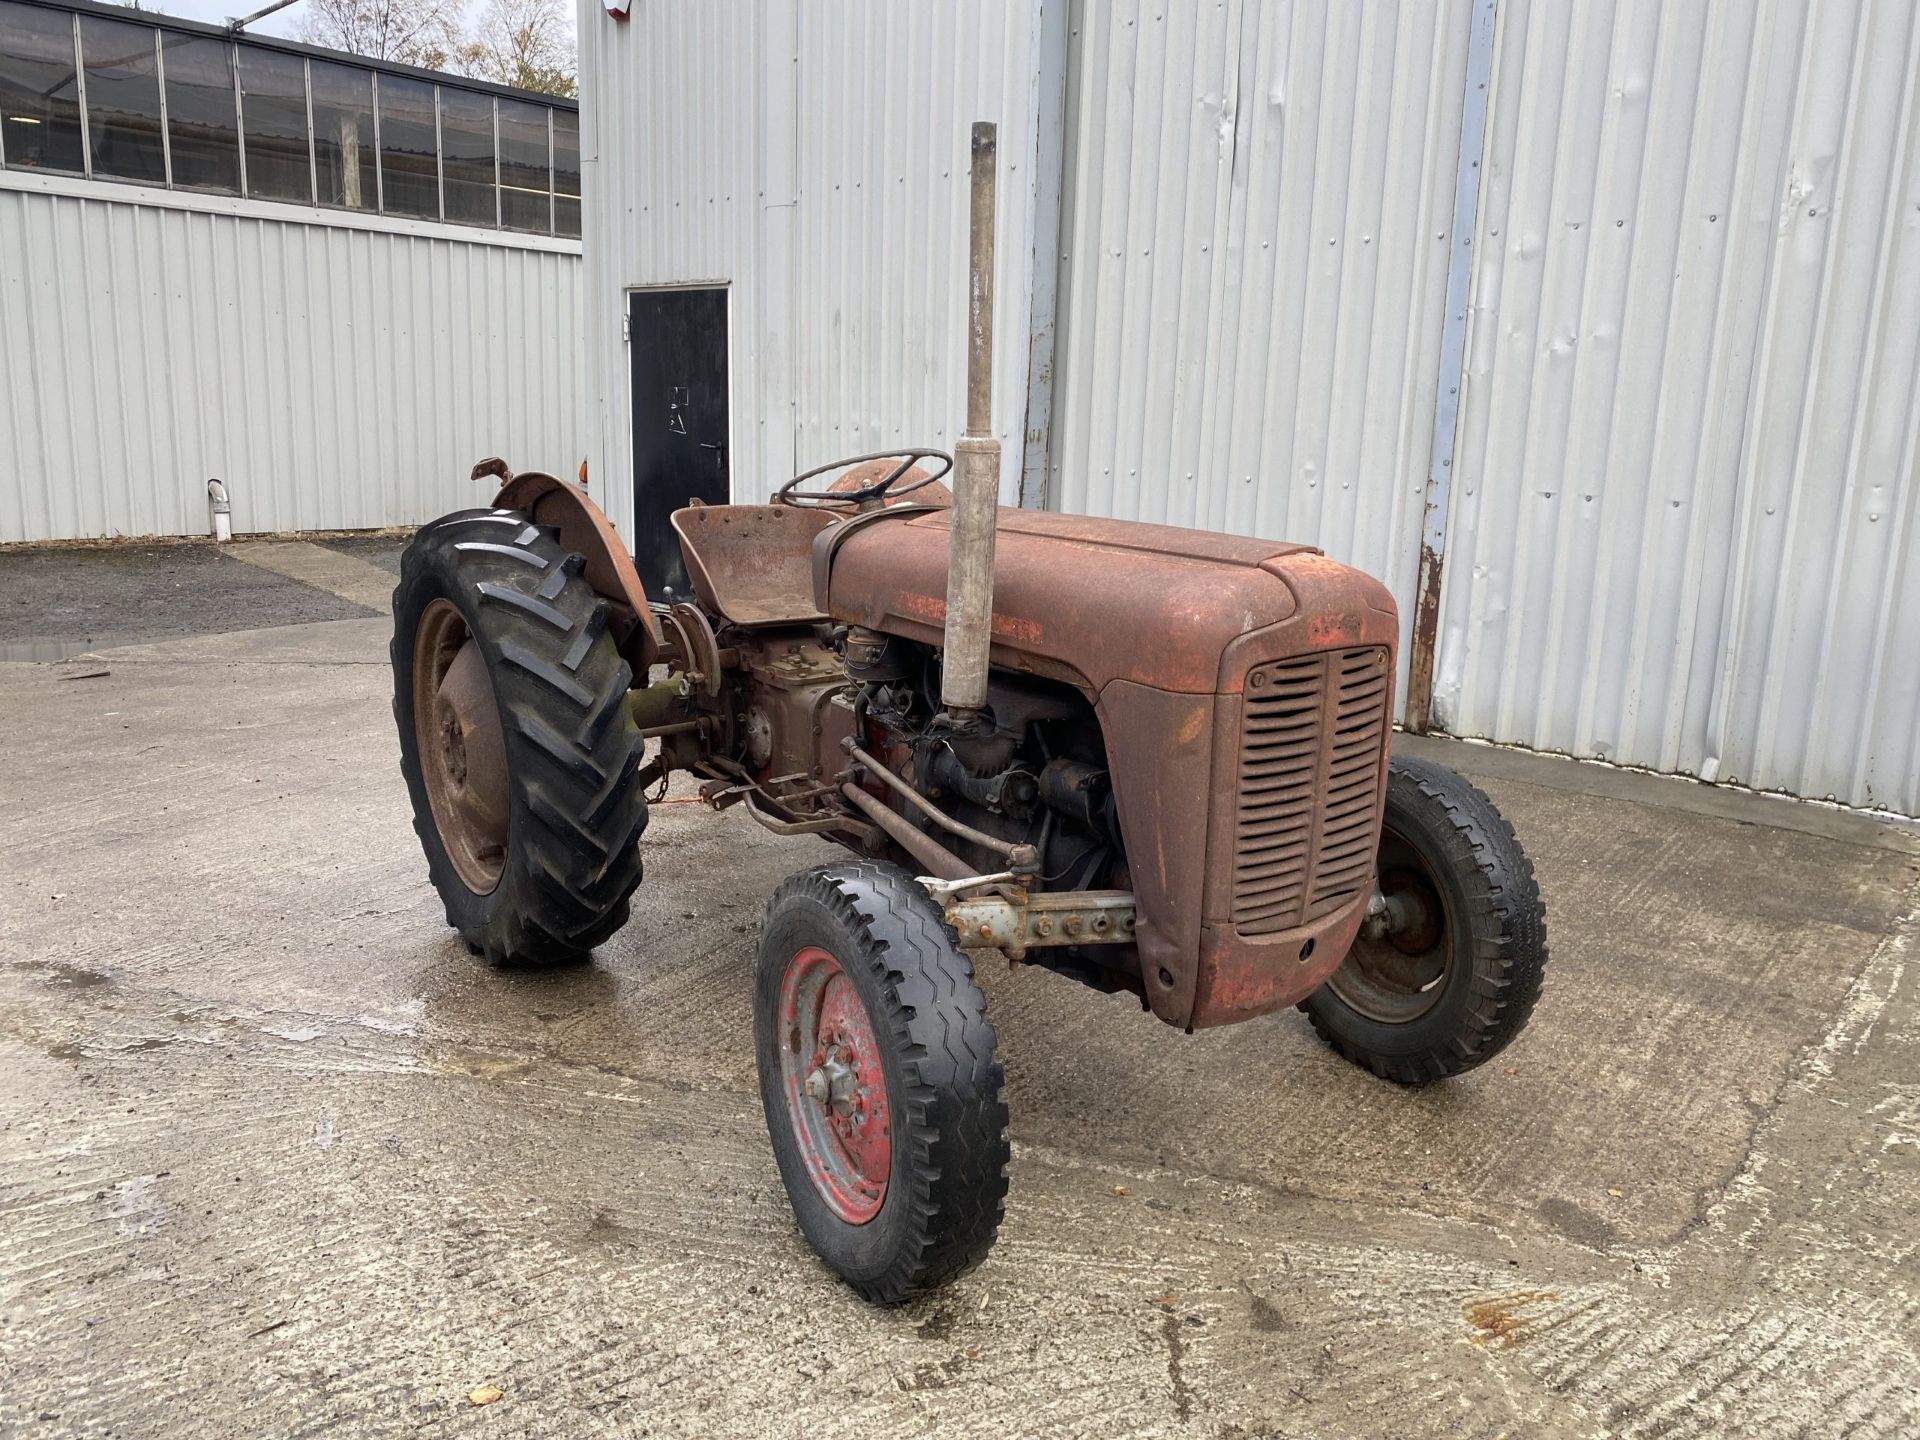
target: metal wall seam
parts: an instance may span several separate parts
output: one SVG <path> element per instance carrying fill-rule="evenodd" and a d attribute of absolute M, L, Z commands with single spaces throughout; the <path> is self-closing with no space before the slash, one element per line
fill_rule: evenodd
<path fill-rule="evenodd" d="M 1057 341 L 1057 299 L 1067 113 L 1067 79 L 1070 0 L 1032 0 L 1030 7 L 1030 67 L 1033 77 L 1028 99 L 1034 137 L 1027 224 L 1031 296 L 1028 318 L 1027 392 L 1024 411 L 1024 447 L 1017 501 L 1023 508 L 1047 508 L 1047 468 L 1051 445 L 1054 364 Z"/>
<path fill-rule="evenodd" d="M 1418 733 L 1428 730 L 1436 642 L 1445 559 L 1447 523 L 1465 352 L 1472 244 L 1479 193 L 1494 38 L 1496 0 L 1475 0 L 1471 19 L 1456 170 L 1447 284 L 1435 397 L 1433 433 L 1428 472 L 1406 688 L 1402 706 L 1406 727 Z"/>
<path fill-rule="evenodd" d="M 801 468 L 843 455 L 902 445 L 951 446 L 963 422 L 966 291 L 966 193 L 969 125 L 978 118 L 999 124 L 998 261 L 993 426 L 1003 445 L 1002 497 L 1017 504 L 1025 427 L 1032 254 L 1028 237 L 1033 155 L 1031 29 L 1026 6 L 946 3 L 887 8 L 876 20 L 857 8 L 805 0 L 800 31 L 799 246 L 804 288 L 791 297 L 767 296 L 767 303 L 792 306 L 802 365 L 796 377 L 795 441 Z"/>
<path fill-rule="evenodd" d="M 1920 519 L 1916 521 L 1920 284 L 1920 16 L 1889 0 L 1773 0 L 1763 7 L 1660 4 L 1606 14 L 1502 0 L 1454 511 L 1434 697 L 1435 724 L 1459 733 L 1911 814 L 1920 812 Z"/>
<path fill-rule="evenodd" d="M 0 542 L 207 532 L 205 482 L 216 475 L 230 485 L 236 532 L 412 525 L 479 499 L 465 472 L 480 452 L 506 453 L 515 465 L 569 472 L 578 458 L 581 373 L 579 257 L 547 250 L 442 238 L 206 209 L 123 196 L 117 188 L 80 194 L 0 186 L 0 321 L 10 342 L 0 349 L 0 458 L 10 477 L 0 492 Z"/>

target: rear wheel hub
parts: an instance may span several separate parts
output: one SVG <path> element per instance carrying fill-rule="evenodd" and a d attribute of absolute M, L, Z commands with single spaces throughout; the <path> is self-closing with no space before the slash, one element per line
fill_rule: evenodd
<path fill-rule="evenodd" d="M 424 609 L 415 634 L 413 678 L 415 736 L 430 807 L 441 842 L 460 880 L 475 894 L 490 894 L 498 885 L 505 861 L 509 822 L 507 763 L 499 713 L 483 655 L 457 608 L 448 600 L 436 599 Z"/>

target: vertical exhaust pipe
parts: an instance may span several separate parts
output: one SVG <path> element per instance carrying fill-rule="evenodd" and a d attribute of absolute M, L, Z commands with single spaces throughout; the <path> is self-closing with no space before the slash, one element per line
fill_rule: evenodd
<path fill-rule="evenodd" d="M 997 127 L 991 122 L 975 122 L 971 135 L 969 286 L 966 431 L 957 442 L 941 696 L 949 728 L 964 734 L 978 728 L 986 705 L 993 601 L 995 535 L 1001 462 L 1001 443 L 992 435 L 991 416 Z"/>

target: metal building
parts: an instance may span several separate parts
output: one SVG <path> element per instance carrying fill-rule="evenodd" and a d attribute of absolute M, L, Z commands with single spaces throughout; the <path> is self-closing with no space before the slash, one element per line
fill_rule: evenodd
<path fill-rule="evenodd" d="M 811 0 L 654 1 L 582 19 L 589 449 L 598 492 L 645 559 L 665 508 L 686 493 L 758 499 L 794 470 L 883 444 L 951 442 L 960 424 L 967 122 L 998 121 L 1001 159 L 995 404 L 1006 501 L 1312 541 L 1390 581 L 1403 609 L 1402 706 L 1409 725 L 1912 814 L 1920 810 L 1920 13 L 1909 0 L 1295 0 L 1017 0 L 854 6 Z"/>
<path fill-rule="evenodd" d="M 236 532 L 372 527 L 418 522 L 476 500 L 467 470 L 486 449 L 566 472 L 578 463 L 581 395 L 578 107 L 566 102 L 84 1 L 0 0 L 0 541 L 208 533 L 208 480 L 226 484 Z"/>

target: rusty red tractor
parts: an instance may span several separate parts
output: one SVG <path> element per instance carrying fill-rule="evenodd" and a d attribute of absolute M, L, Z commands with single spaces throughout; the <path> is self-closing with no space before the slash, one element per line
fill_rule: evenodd
<path fill-rule="evenodd" d="M 575 962 L 627 921 L 651 790 L 685 771 L 713 809 L 737 807 L 776 834 L 825 836 L 855 857 L 789 877 L 767 904 L 754 991 L 757 1062 L 773 1152 L 801 1230 L 829 1265 L 867 1298 L 890 1302 L 940 1283 L 982 1259 L 995 1236 L 1007 1190 L 1008 1124 L 995 1038 L 969 957 L 981 949 L 1129 996 L 1178 1031 L 1230 1024 L 1298 1005 L 1333 1048 L 1387 1080 L 1422 1085 L 1478 1066 L 1514 1038 L 1537 1000 L 1547 953 L 1543 909 L 1527 858 L 1489 799 L 1448 769 L 1389 757 L 1398 621 L 1386 588 L 1306 546 L 997 506 L 999 455 L 990 430 L 992 135 L 976 126 L 967 426 L 953 459 L 929 449 L 859 457 L 789 480 L 767 504 L 692 505 L 672 516 L 694 599 L 650 603 L 626 548 L 582 486 L 484 463 L 505 481 L 492 504 L 425 525 L 406 551 L 395 601 L 395 710 L 416 825 L 450 925 L 494 964 Z"/>

